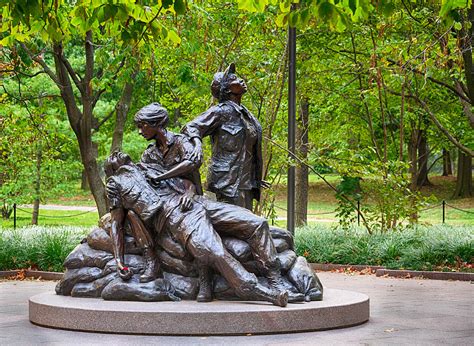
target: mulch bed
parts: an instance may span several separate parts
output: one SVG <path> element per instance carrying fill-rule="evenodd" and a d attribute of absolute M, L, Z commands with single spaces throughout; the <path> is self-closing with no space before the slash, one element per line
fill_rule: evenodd
<path fill-rule="evenodd" d="M 374 274 L 378 277 L 414 278 L 420 278 L 436 280 L 474 281 L 474 273 L 462 272 L 421 271 L 405 270 L 395 270 L 387 269 L 381 266 L 355 265 L 325 264 L 312 263 L 311 265 L 314 271 L 329 271 L 345 273 L 352 273 L 362 275 L 367 275 Z M 44 280 L 60 280 L 64 273 L 40 271 L 23 269 L 21 270 L 0 271 L 0 278 L 15 280 L 22 280 L 30 278 Z"/>

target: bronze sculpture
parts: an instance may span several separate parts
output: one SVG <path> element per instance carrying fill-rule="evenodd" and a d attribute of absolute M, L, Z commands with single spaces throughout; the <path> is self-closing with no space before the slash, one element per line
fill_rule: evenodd
<path fill-rule="evenodd" d="M 186 182 L 178 178 L 168 179 L 155 188 L 151 187 L 146 180 L 145 175 L 140 168 L 132 163 L 129 156 L 121 153 L 113 153 L 106 162 L 106 170 L 109 176 L 107 182 L 108 199 L 111 203 L 111 233 L 114 240 L 119 239 L 118 234 L 122 230 L 126 212 L 130 210 L 139 215 L 146 227 L 159 233 L 167 229 L 176 240 L 202 265 L 209 265 L 216 269 L 227 281 L 239 297 L 247 299 L 267 300 L 278 306 L 286 306 L 288 299 L 288 292 L 272 290 L 258 283 L 256 276 L 246 271 L 240 263 L 228 253 L 213 227 L 202 202 L 193 202 L 187 195 Z M 119 273 L 124 279 L 128 279 L 129 268 L 125 267 L 119 261 L 118 266 Z M 120 250 L 116 256 L 121 262 L 123 255 Z M 122 244 L 116 244 L 115 248 L 120 249 Z M 193 184 L 187 184 L 189 188 Z"/>
<path fill-rule="evenodd" d="M 78 246 L 65 260 L 66 274 L 56 288 L 58 294 L 118 300 L 141 300 L 146 301 L 190 299 L 209 302 L 213 298 L 224 299 L 266 300 L 283 307 L 287 303 L 322 299 L 322 285 L 303 257 L 297 257 L 293 249 L 293 237 L 288 231 L 268 226 L 266 220 L 250 212 L 252 198 L 258 198 L 261 174 L 249 172 L 237 176 L 247 181 L 235 180 L 226 191 L 241 191 L 232 198 L 218 198 L 249 208 L 213 201 L 203 195 L 198 170 L 201 163 L 200 140 L 167 131 L 168 113 L 161 105 L 154 103 L 141 109 L 134 118 L 140 133 L 148 140 L 156 140 L 145 151 L 140 162 L 135 166 L 127 155 L 116 153 L 109 158 L 106 165 L 108 197 L 112 211 L 101 221 L 100 228 L 93 231 L 84 243 Z M 242 82 L 235 82 L 235 68 L 231 66 L 226 72 L 217 76 L 229 87 L 223 88 L 219 85 L 219 92 L 244 90 Z M 227 157 L 236 159 L 225 161 L 230 165 L 244 162 L 250 167 L 257 168 L 261 161 L 248 163 L 258 157 L 247 154 L 234 153 Z M 257 154 L 259 137 L 254 132 L 248 146 Z M 251 129 L 244 129 L 238 120 L 233 127 L 241 126 L 236 133 L 246 134 L 239 139 L 244 141 Z M 236 106 L 230 102 L 220 105 L 225 110 Z M 233 180 L 229 173 L 222 186 Z M 238 116 L 249 116 L 242 107 Z M 230 129 L 221 124 L 224 132 Z M 253 129 L 258 133 L 259 123 Z M 229 112 L 224 111 L 223 116 L 229 116 Z M 216 269 L 215 275 L 209 268 Z"/>
<path fill-rule="evenodd" d="M 200 163 L 194 159 L 192 146 L 187 138 L 166 130 L 168 122 L 168 113 L 159 103 L 152 103 L 138 111 L 134 118 L 140 133 L 148 140 L 155 139 L 155 143 L 150 145 L 142 156 L 140 165 L 145 168 L 147 176 L 152 184 L 174 177 L 194 179 L 196 189 L 200 190 L 200 183 L 194 174 L 198 170 Z M 196 197 L 203 205 L 216 231 L 222 235 L 230 235 L 240 239 L 245 239 L 249 245 L 255 258 L 259 263 L 262 270 L 270 281 L 275 289 L 284 290 L 281 280 L 280 266 L 276 256 L 276 251 L 270 239 L 268 222 L 246 210 L 240 208 L 201 197 Z M 210 278 L 212 274 L 205 266 L 199 265 L 201 289 L 197 300 L 203 302 L 212 300 L 212 292 L 210 288 Z M 291 294 L 290 301 L 303 300 L 301 295 Z M 166 171 L 156 171 L 156 166 L 165 167 Z"/>
<path fill-rule="evenodd" d="M 231 64 L 225 71 L 216 73 L 211 86 L 211 91 L 214 97 L 219 100 L 219 104 L 210 108 L 195 119 L 185 125 L 182 132 L 190 137 L 196 146 L 192 157 L 200 159 L 202 155 L 202 138 L 210 135 L 212 146 L 212 157 L 208 175 L 208 189 L 216 194 L 218 200 L 241 206 L 251 210 L 253 199 L 260 200 L 260 189 L 269 185 L 262 180 L 262 154 L 261 150 L 262 130 L 260 123 L 241 103 L 242 96 L 248 90 L 244 81 L 235 75 L 235 65 Z"/>

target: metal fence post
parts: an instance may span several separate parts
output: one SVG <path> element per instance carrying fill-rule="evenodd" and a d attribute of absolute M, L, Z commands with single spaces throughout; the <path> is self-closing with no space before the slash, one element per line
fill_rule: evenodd
<path fill-rule="evenodd" d="M 16 207 L 17 207 L 16 203 L 14 203 L 13 208 L 14 220 L 14 224 L 13 228 L 16 229 L 16 220 L 17 222 L 16 217 Z"/>
<path fill-rule="evenodd" d="M 442 222 L 444 225 L 445 221 L 445 218 L 446 204 L 445 200 L 443 200 L 442 203 Z"/>
<path fill-rule="evenodd" d="M 296 27 L 292 27 L 288 24 L 288 43 L 289 49 L 288 54 L 289 56 L 288 75 L 288 145 L 290 164 L 289 162 L 287 181 L 287 209 L 287 228 L 293 235 L 295 231 L 295 172 L 294 159 L 296 144 L 295 146 L 296 138 Z M 294 3 L 292 6 L 292 10 L 296 9 Z"/>
<path fill-rule="evenodd" d="M 358 226 L 360 226 L 360 202 L 358 199 L 357 204 L 357 218 Z"/>

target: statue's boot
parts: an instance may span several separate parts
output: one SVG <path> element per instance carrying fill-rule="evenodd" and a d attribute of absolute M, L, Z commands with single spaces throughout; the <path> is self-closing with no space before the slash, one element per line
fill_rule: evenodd
<path fill-rule="evenodd" d="M 145 246 L 144 250 L 143 255 L 145 262 L 145 269 L 141 276 L 140 275 L 139 281 L 143 283 L 149 282 L 155 280 L 157 273 L 157 266 L 156 259 L 153 252 L 151 248 Z"/>
<path fill-rule="evenodd" d="M 199 266 L 199 292 L 197 296 L 197 302 L 208 302 L 212 301 L 213 297 L 212 296 L 212 290 L 211 271 L 209 267 L 205 266 Z"/>
<path fill-rule="evenodd" d="M 282 291 L 278 291 L 271 288 L 268 288 L 260 284 L 256 283 L 252 283 L 250 284 L 246 284 L 237 289 L 236 290 L 241 298 L 246 299 L 254 300 L 267 301 L 272 303 L 277 306 L 286 307 L 288 303 L 288 293 L 286 290 Z"/>
<path fill-rule="evenodd" d="M 273 269 L 268 271 L 267 277 L 271 286 L 272 287 L 278 291 L 283 291 L 287 290 L 288 291 L 288 302 L 291 303 L 304 302 L 305 300 L 305 295 L 301 293 L 296 293 L 289 291 L 288 290 L 288 288 L 283 281 L 280 270 L 278 269 Z"/>

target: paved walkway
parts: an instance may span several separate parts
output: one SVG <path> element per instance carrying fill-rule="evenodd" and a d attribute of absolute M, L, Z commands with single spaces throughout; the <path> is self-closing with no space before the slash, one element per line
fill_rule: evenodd
<path fill-rule="evenodd" d="M 335 273 L 319 273 L 320 279 L 328 287 L 358 291 L 369 295 L 371 299 L 371 317 L 369 322 L 360 326 L 343 329 L 317 332 L 273 335 L 218 337 L 177 337 L 100 334 L 49 329 L 32 325 L 28 319 L 28 298 L 33 295 L 54 289 L 55 282 L 21 281 L 0 281 L 0 345 L 36 345 L 40 344 L 69 345 L 145 345 L 152 344 L 175 345 L 291 345 L 401 345 L 432 345 L 436 344 L 473 345 L 474 335 L 474 285 L 468 282 L 409 279 L 378 278 L 373 275 L 350 275 Z"/>

